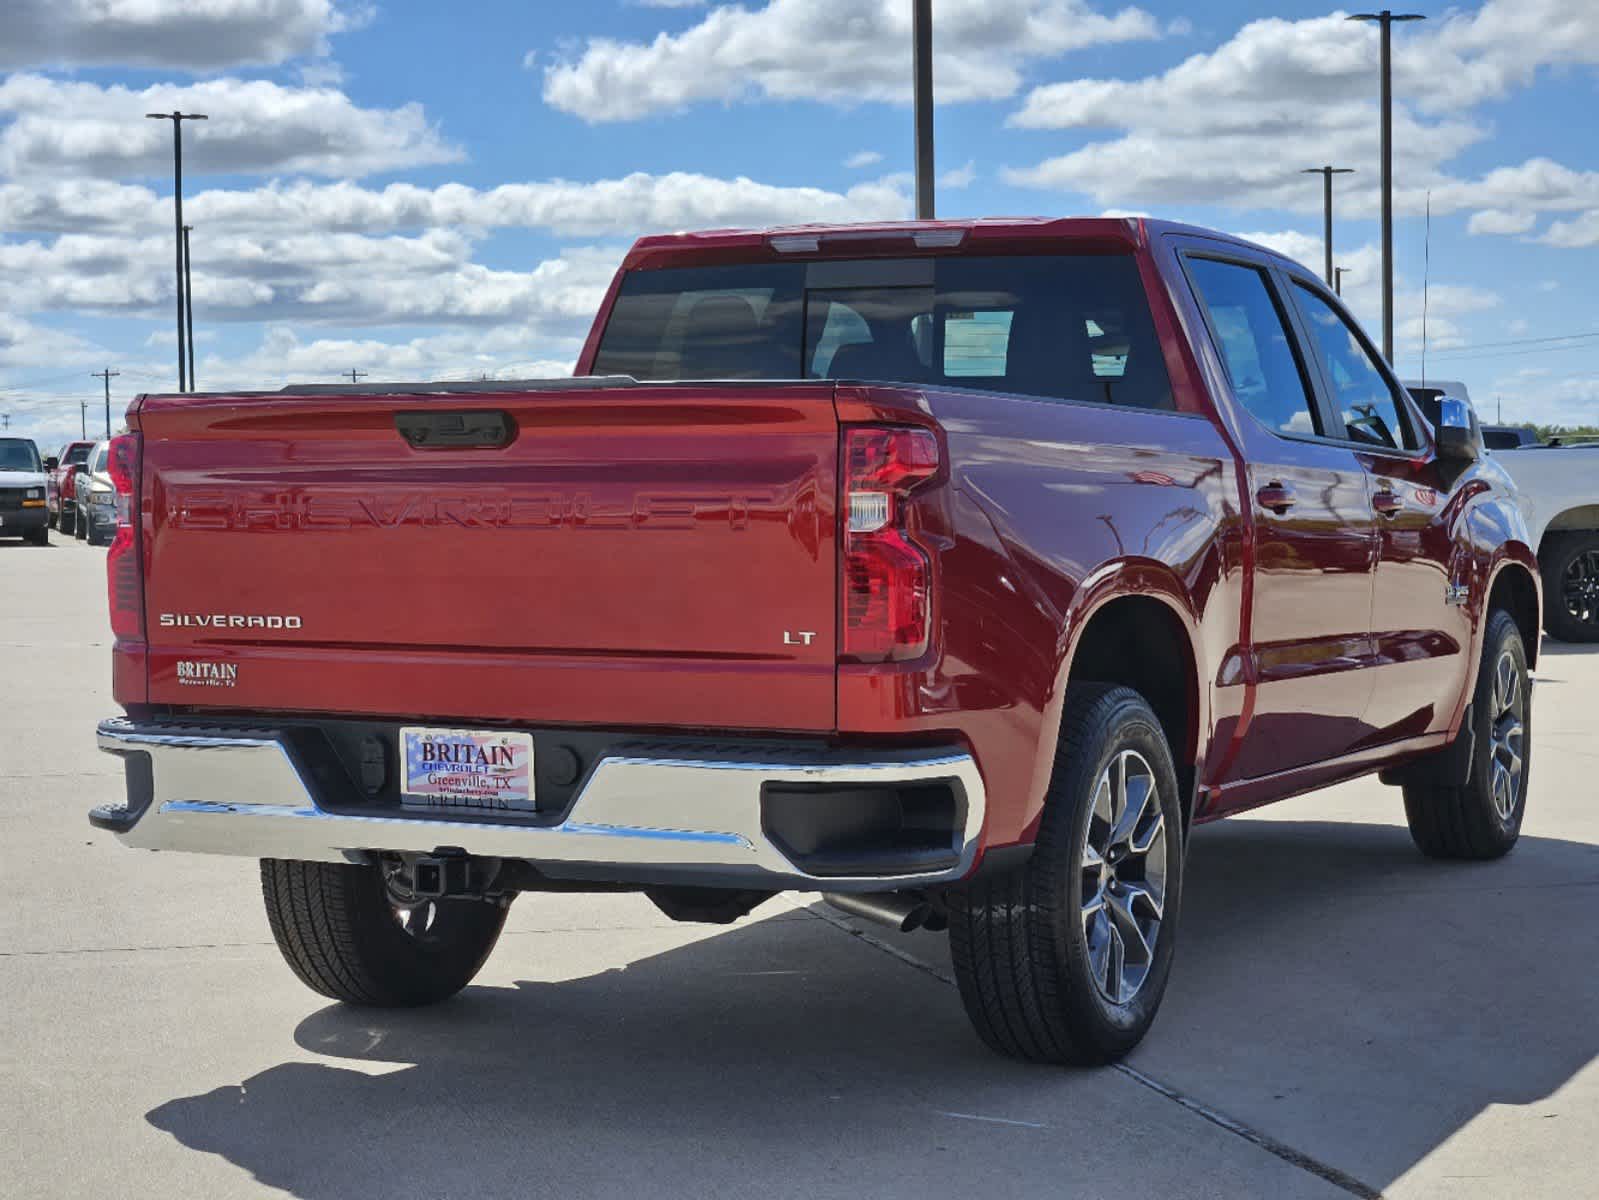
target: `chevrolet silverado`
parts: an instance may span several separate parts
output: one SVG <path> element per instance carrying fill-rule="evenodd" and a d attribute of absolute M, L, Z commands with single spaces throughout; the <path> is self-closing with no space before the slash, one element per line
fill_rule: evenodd
<path fill-rule="evenodd" d="M 315 991 L 357 1005 L 439 1002 L 467 985 L 494 945 L 519 892 L 638 890 L 676 919 L 730 922 L 781 890 L 819 893 L 848 912 L 908 928 L 947 929 L 964 1006 L 985 1043 L 1028 1060 L 1100 1064 L 1129 1052 L 1153 1021 L 1173 963 L 1190 826 L 1373 771 L 1399 787 L 1414 843 L 1430 857 L 1493 859 L 1515 845 L 1526 804 L 1540 578 L 1508 476 L 1478 450 L 1464 405 L 1446 399 L 1428 423 L 1337 298 L 1300 264 L 1232 237 L 1144 219 L 980 220 L 648 236 L 626 255 L 569 381 L 288 387 L 279 392 L 140 396 L 107 455 L 119 522 L 107 559 L 115 698 L 126 713 L 99 725 L 100 747 L 124 761 L 125 797 L 89 817 L 130 846 L 256 857 L 272 932 L 290 967 Z"/>

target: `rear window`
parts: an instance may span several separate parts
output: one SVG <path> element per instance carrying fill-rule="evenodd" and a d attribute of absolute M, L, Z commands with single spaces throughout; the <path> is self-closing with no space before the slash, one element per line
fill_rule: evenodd
<path fill-rule="evenodd" d="M 64 465 L 81 465 L 86 462 L 92 447 L 92 443 L 84 443 L 68 447 L 61 460 Z"/>
<path fill-rule="evenodd" d="M 643 381 L 844 379 L 975 388 L 1043 397 L 1162 409 L 1174 408 L 1170 384 L 1135 261 L 1129 256 L 1049 256 L 780 263 L 635 271 L 625 276 L 597 352 L 594 373 L 627 375 Z"/>

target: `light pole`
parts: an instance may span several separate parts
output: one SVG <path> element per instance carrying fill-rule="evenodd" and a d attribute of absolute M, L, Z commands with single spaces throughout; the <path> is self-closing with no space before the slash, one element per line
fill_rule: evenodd
<path fill-rule="evenodd" d="M 1323 176 L 1324 184 L 1324 222 L 1325 280 L 1330 286 L 1335 283 L 1333 260 L 1333 199 L 1332 178 L 1334 174 L 1353 173 L 1353 168 L 1340 168 L 1329 165 L 1321 167 L 1304 169 L 1301 173 L 1319 174 Z"/>
<path fill-rule="evenodd" d="M 1377 13 L 1362 13 L 1349 16 L 1348 20 L 1377 22 L 1380 28 L 1380 74 L 1382 201 L 1382 299 L 1384 356 L 1391 364 L 1393 357 L 1392 167 L 1391 26 L 1394 21 L 1406 22 L 1426 19 L 1422 14 L 1396 14 L 1387 9 Z"/>
<path fill-rule="evenodd" d="M 913 0 L 915 144 L 916 214 L 918 219 L 933 219 L 935 215 L 932 51 L 931 40 L 931 0 Z"/>
<path fill-rule="evenodd" d="M 91 373 L 93 377 L 98 377 L 103 379 L 105 386 L 105 435 L 108 440 L 111 436 L 111 427 L 109 379 L 118 376 L 120 372 L 113 371 L 107 368 L 101 372 Z"/>
<path fill-rule="evenodd" d="M 186 114 L 176 110 L 171 113 L 146 113 L 148 119 L 172 120 L 174 140 L 174 203 L 175 209 L 176 317 L 178 346 L 179 392 L 188 390 L 185 353 L 185 306 L 184 275 L 185 261 L 182 210 L 182 170 L 181 129 L 183 120 L 208 120 L 205 114 Z"/>
<path fill-rule="evenodd" d="M 192 294 L 192 266 L 190 250 L 190 233 L 193 227 L 189 225 L 182 225 L 182 246 L 184 266 L 183 287 L 189 388 L 192 392 L 196 387 Z"/>

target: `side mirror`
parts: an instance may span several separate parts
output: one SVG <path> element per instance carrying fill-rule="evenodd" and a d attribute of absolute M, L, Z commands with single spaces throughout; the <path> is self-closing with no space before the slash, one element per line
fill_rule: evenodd
<path fill-rule="evenodd" d="M 1434 431 L 1438 458 L 1445 461 L 1464 463 L 1477 461 L 1480 449 L 1471 411 L 1467 403 L 1455 397 L 1445 395 L 1438 398 L 1439 412 Z"/>
<path fill-rule="evenodd" d="M 44 466 L 47 471 L 54 471 L 59 465 L 59 458 L 56 456 L 49 456 L 44 459 Z"/>

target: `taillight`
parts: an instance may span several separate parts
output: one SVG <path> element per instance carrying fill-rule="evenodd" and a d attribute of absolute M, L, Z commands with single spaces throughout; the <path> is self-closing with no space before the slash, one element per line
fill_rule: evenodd
<path fill-rule="evenodd" d="M 898 661 L 918 657 L 926 651 L 930 639 L 931 563 L 926 553 L 907 534 L 904 519 L 904 497 L 939 471 L 938 441 L 932 432 L 919 428 L 855 426 L 844 429 L 843 479 L 844 511 L 841 654 L 855 661 Z"/>
<path fill-rule="evenodd" d="M 138 501 L 139 435 L 130 433 L 115 437 L 109 442 L 107 470 L 114 487 L 117 530 L 107 554 L 108 596 L 112 633 L 118 638 L 142 640 L 144 635 L 141 568 L 138 546 L 139 520 Z"/>

